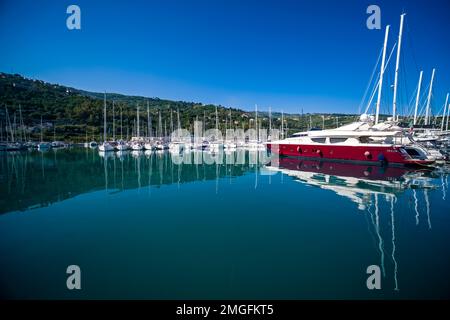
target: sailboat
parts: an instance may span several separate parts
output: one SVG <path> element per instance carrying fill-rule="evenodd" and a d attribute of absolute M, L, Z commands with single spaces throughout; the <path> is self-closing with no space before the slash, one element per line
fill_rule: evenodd
<path fill-rule="evenodd" d="M 7 144 L 4 142 L 3 137 L 3 125 L 1 121 L 0 124 L 0 151 L 6 151 L 7 149 Z"/>
<path fill-rule="evenodd" d="M 83 145 L 85 148 L 89 148 L 88 136 L 88 132 L 87 127 L 86 125 L 86 134 L 85 141 Z"/>
<path fill-rule="evenodd" d="M 257 105 L 255 105 L 255 137 L 250 137 L 254 139 L 249 139 L 246 144 L 245 147 L 251 150 L 263 150 L 265 149 L 265 145 L 260 141 L 259 132 L 258 112 Z"/>
<path fill-rule="evenodd" d="M 236 140 L 235 137 L 229 137 L 226 132 L 226 140 L 224 144 L 224 149 L 227 151 L 232 151 L 236 150 L 237 146 Z M 229 120 L 230 130 L 232 130 L 232 123 L 231 108 L 229 111 Z M 226 126 L 226 130 L 227 132 L 227 128 Z M 234 139 L 231 139 L 232 138 Z"/>
<path fill-rule="evenodd" d="M 56 138 L 56 125 L 54 122 L 53 127 L 54 131 L 53 136 L 53 140 L 51 144 L 51 147 L 54 148 L 61 148 L 66 146 L 66 144 L 65 143 L 61 141 L 57 141 Z"/>
<path fill-rule="evenodd" d="M 152 124 L 152 120 L 150 114 L 148 100 L 147 103 L 147 122 L 148 130 L 147 128 L 148 134 L 148 135 L 146 143 L 144 145 L 145 150 L 153 150 L 154 146 L 153 147 L 152 136 L 152 129 L 153 131 Z"/>
<path fill-rule="evenodd" d="M 134 140 L 131 145 L 131 149 L 134 151 L 140 151 L 144 149 L 144 146 L 140 138 L 140 133 L 139 114 L 139 105 L 137 105 L 137 115 L 136 130 L 137 136 Z"/>
<path fill-rule="evenodd" d="M 165 137 L 163 137 L 162 126 L 162 122 L 161 113 L 159 110 L 159 115 L 158 132 L 159 136 L 154 145 L 154 147 L 156 150 L 160 150 L 160 151 L 168 149 L 168 145 L 165 141 Z"/>
<path fill-rule="evenodd" d="M 191 145 L 189 142 L 183 141 L 182 140 L 179 134 L 180 134 L 181 126 L 180 121 L 179 110 L 177 110 L 177 135 L 174 137 L 172 133 L 172 139 L 170 143 L 169 144 L 169 148 L 170 152 L 175 153 L 180 153 L 184 151 L 188 151 L 191 150 Z M 173 124 L 171 124 L 171 128 L 173 128 Z"/>
<path fill-rule="evenodd" d="M 9 116 L 8 110 L 6 104 L 5 105 L 6 127 L 5 130 L 7 136 L 6 137 L 6 145 L 4 148 L 8 151 L 19 151 L 20 149 L 20 144 L 15 141 L 14 133 L 14 129 Z M 8 128 L 9 126 L 9 132 L 10 140 L 9 142 L 8 135 Z"/>
<path fill-rule="evenodd" d="M 38 150 L 43 151 L 47 150 L 51 148 L 51 144 L 43 141 L 43 126 L 42 115 L 41 117 L 41 136 L 40 143 L 38 145 Z"/>
<path fill-rule="evenodd" d="M 107 118 L 106 111 L 106 91 L 104 94 L 104 135 L 103 133 L 104 142 L 100 145 L 99 146 L 99 151 L 102 152 L 107 152 L 114 151 L 114 147 L 107 141 L 107 123 L 106 116 Z"/>
<path fill-rule="evenodd" d="M 217 135 L 219 134 L 218 121 L 218 110 L 216 105 L 215 110 L 215 118 L 216 116 L 215 125 L 216 135 L 214 136 L 212 141 L 209 144 L 209 150 L 213 152 L 218 152 L 218 151 L 223 149 L 224 148 L 224 144 L 223 141 L 218 140 L 218 139 Z"/>
<path fill-rule="evenodd" d="M 122 111 L 122 107 L 121 105 L 120 116 L 120 139 L 117 143 L 116 148 L 117 151 L 124 151 L 129 149 L 129 147 L 128 143 L 123 140 L 123 122 Z"/>

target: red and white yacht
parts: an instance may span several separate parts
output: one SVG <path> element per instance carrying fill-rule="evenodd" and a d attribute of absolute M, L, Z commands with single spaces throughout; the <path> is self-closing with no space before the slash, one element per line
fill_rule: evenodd
<path fill-rule="evenodd" d="M 404 134 L 400 131 L 386 131 L 352 130 L 344 126 L 336 129 L 301 132 L 295 134 L 288 138 L 281 140 L 271 142 L 267 144 L 268 149 L 281 156 L 291 156 L 309 159 L 320 160 L 330 160 L 368 164 L 407 166 L 411 166 L 430 165 L 436 161 L 430 158 L 426 150 L 416 145 L 406 145 L 395 141 L 402 141 Z"/>
<path fill-rule="evenodd" d="M 405 13 L 400 16 L 400 24 L 395 71 L 392 119 L 385 122 L 379 122 L 379 116 L 383 84 L 383 76 L 386 69 L 386 53 L 389 30 L 389 25 L 386 28 L 379 76 L 366 109 L 359 122 L 355 122 L 335 129 L 301 132 L 295 134 L 289 138 L 268 143 L 268 148 L 273 152 L 283 156 L 292 156 L 309 159 L 324 160 L 347 161 L 368 164 L 375 164 L 401 166 L 413 166 L 430 165 L 436 161 L 436 157 L 432 156 L 425 148 L 410 138 L 411 134 L 398 126 L 396 121 L 397 117 L 397 93 L 400 58 L 400 44 L 402 36 L 403 24 Z M 378 90 L 378 95 L 376 105 L 376 111 L 374 119 L 367 115 L 367 111 L 372 104 L 372 99 Z M 433 71 L 427 105 L 427 115 L 429 109 L 434 71 Z"/>

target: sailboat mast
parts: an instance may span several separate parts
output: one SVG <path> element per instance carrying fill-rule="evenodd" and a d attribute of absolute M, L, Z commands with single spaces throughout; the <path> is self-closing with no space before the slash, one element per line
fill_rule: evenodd
<path fill-rule="evenodd" d="M 384 43 L 383 48 L 382 60 L 380 73 L 380 77 L 378 89 L 378 94 L 376 107 L 375 124 L 378 124 L 379 120 L 379 116 L 381 97 L 383 80 L 385 64 L 386 52 L 389 30 L 390 26 L 388 24 L 386 27 Z"/>
<path fill-rule="evenodd" d="M 271 117 L 271 107 L 269 107 L 269 135 L 271 135 L 272 128 Z"/>
<path fill-rule="evenodd" d="M 149 136 L 151 140 L 153 137 L 153 130 L 152 121 L 152 117 L 150 114 L 149 121 Z"/>
<path fill-rule="evenodd" d="M 449 118 L 450 114 L 450 104 L 448 104 L 447 107 L 447 111 L 446 126 L 446 131 L 448 131 Z"/>
<path fill-rule="evenodd" d="M 5 105 L 5 128 L 6 140 L 4 141 L 8 142 L 8 124 L 9 116 L 6 104 Z"/>
<path fill-rule="evenodd" d="M 149 105 L 149 101 L 147 101 L 147 129 L 148 127 L 147 132 L 147 138 L 150 138 L 151 133 L 150 132 L 151 129 L 150 124 L 150 118 Z"/>
<path fill-rule="evenodd" d="M 393 120 L 396 121 L 397 100 L 398 77 L 399 72 L 400 56 L 402 39 L 403 25 L 405 13 L 400 16 L 400 26 L 398 38 L 397 55 L 396 60 L 395 77 L 394 82 L 393 103 Z"/>
<path fill-rule="evenodd" d="M 203 137 L 205 136 L 206 124 L 206 111 L 204 111 L 203 120 L 202 136 Z M 197 120 L 198 122 L 198 119 Z"/>
<path fill-rule="evenodd" d="M 218 130 L 218 114 L 217 105 L 215 108 L 216 122 L 216 130 Z"/>
<path fill-rule="evenodd" d="M 161 138 L 162 136 L 162 124 L 161 111 L 159 111 L 159 117 L 158 132 L 159 130 L 158 135 L 158 137 Z"/>
<path fill-rule="evenodd" d="M 115 103 L 113 99 L 113 141 L 115 141 Z"/>
<path fill-rule="evenodd" d="M 43 125 L 42 114 L 41 116 L 41 140 L 40 138 L 41 142 L 43 142 Z"/>
<path fill-rule="evenodd" d="M 178 128 L 177 137 L 178 142 L 180 139 L 180 128 L 181 130 L 180 123 L 180 119 L 179 110 L 177 107 L 177 130 Z"/>
<path fill-rule="evenodd" d="M 255 125 L 256 135 L 256 139 L 259 140 L 258 129 L 258 113 L 257 104 L 255 104 Z"/>
<path fill-rule="evenodd" d="M 171 108 L 170 110 L 170 130 L 172 134 L 174 130 L 173 116 L 173 112 Z"/>
<path fill-rule="evenodd" d="M 122 117 L 123 107 L 121 104 L 120 113 L 120 120 L 121 132 L 120 130 L 121 134 L 121 140 L 123 140 L 123 119 Z"/>
<path fill-rule="evenodd" d="M 12 126 L 10 123 L 11 134 L 12 140 L 12 142 L 15 142 L 15 137 L 16 121 L 16 113 L 14 113 L 13 122 Z"/>
<path fill-rule="evenodd" d="M 432 74 L 429 90 L 427 101 L 425 119 L 425 125 L 428 125 L 429 123 L 429 119 L 430 107 L 432 91 L 433 84 L 435 72 L 435 70 L 433 67 Z"/>
<path fill-rule="evenodd" d="M 140 134 L 139 119 L 139 104 L 137 104 L 137 121 L 136 128 L 137 138 L 139 141 Z"/>
<path fill-rule="evenodd" d="M 26 140 L 25 138 L 24 140 L 24 124 L 22 115 L 21 104 L 19 104 L 19 118 L 20 134 L 21 140 L 22 142 Z"/>
<path fill-rule="evenodd" d="M 104 136 L 103 134 L 104 142 L 108 141 L 106 140 L 107 136 L 106 119 L 106 92 L 104 92 Z"/>
<path fill-rule="evenodd" d="M 420 97 L 421 84 L 422 84 L 423 71 L 420 71 L 418 87 L 417 92 L 415 107 L 413 123 L 415 126 L 417 122 L 417 116 L 418 108 Z"/>
<path fill-rule="evenodd" d="M 442 119 L 441 126 L 441 131 L 443 131 L 444 127 L 444 123 L 446 114 L 448 101 L 449 95 L 449 93 L 447 93 L 444 107 Z"/>

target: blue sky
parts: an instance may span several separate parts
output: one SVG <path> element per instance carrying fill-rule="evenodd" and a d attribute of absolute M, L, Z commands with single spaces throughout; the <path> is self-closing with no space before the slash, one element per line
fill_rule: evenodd
<path fill-rule="evenodd" d="M 343 112 L 356 113 L 382 45 L 385 25 L 391 24 L 390 47 L 396 42 L 400 13 L 407 12 L 403 48 L 403 60 L 400 84 L 400 110 L 406 112 L 406 105 L 416 86 L 419 70 L 424 70 L 425 87 L 429 81 L 432 67 L 437 69 L 433 103 L 434 113 L 439 111 L 450 88 L 450 46 L 448 33 L 450 29 L 450 2 L 433 0 L 425 1 L 363 1 L 359 0 L 327 1 L 298 1 L 203 0 L 119 1 L 71 0 L 40 1 L 0 0 L 0 71 L 20 73 L 26 76 L 93 91 L 104 91 L 207 103 L 250 109 L 256 104 L 262 109 L 283 110 L 289 112 Z M 381 7 L 382 30 L 367 30 L 366 25 L 366 7 L 375 3 Z M 66 27 L 66 7 L 75 3 L 81 7 L 81 30 L 69 31 Z M 392 74 L 390 70 L 381 111 L 390 111 Z M 395 54 L 389 68 L 394 66 Z"/>

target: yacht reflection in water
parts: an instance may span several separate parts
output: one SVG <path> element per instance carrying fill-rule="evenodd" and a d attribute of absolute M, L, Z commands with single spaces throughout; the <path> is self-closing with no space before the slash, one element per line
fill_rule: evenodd
<path fill-rule="evenodd" d="M 268 170 L 278 171 L 293 178 L 298 182 L 334 192 L 338 195 L 347 198 L 356 204 L 358 209 L 365 213 L 369 226 L 370 231 L 380 255 L 380 266 L 383 276 L 386 277 L 386 270 L 385 255 L 389 254 L 392 260 L 393 270 L 393 290 L 399 290 L 398 281 L 398 263 L 396 257 L 395 211 L 395 205 L 399 196 L 406 191 L 412 191 L 414 199 L 414 209 L 417 226 L 419 222 L 419 211 L 418 190 L 422 190 L 426 209 L 428 229 L 431 229 L 430 206 L 428 191 L 435 188 L 430 177 L 432 170 L 416 169 L 417 170 L 398 167 L 385 167 L 361 165 L 345 163 L 304 160 L 283 157 L 275 159 L 267 166 Z"/>
<path fill-rule="evenodd" d="M 431 170 L 414 170 L 398 167 L 386 167 L 359 165 L 346 163 L 303 160 L 291 158 L 281 158 L 273 160 L 267 168 L 270 170 L 275 170 L 287 175 L 294 177 L 296 181 L 324 189 L 333 191 L 339 195 L 348 198 L 357 204 L 359 210 L 366 210 L 373 200 L 374 195 L 394 196 L 399 193 L 418 184 L 417 180 L 426 181 L 426 175 L 430 174 Z M 423 186 L 423 182 L 419 185 Z"/>
<path fill-rule="evenodd" d="M 123 238 L 111 232 L 104 242 L 108 247 L 129 245 L 133 250 L 138 243 L 141 249 L 157 257 L 160 252 L 174 250 L 171 239 L 182 243 L 177 252 L 185 253 L 185 243 L 197 251 L 198 242 L 208 239 L 217 254 L 236 247 L 260 248 L 255 259 L 249 257 L 246 250 L 242 250 L 229 258 L 249 271 L 240 275 L 252 274 L 254 269 L 265 265 L 269 268 L 259 274 L 266 279 L 266 273 L 284 274 L 276 291 L 292 290 L 290 294 L 279 297 L 298 297 L 299 290 L 316 289 L 316 283 L 308 283 L 308 279 L 323 279 L 316 265 L 326 262 L 341 264 L 341 253 L 365 250 L 345 261 L 345 265 L 361 271 L 363 277 L 368 264 L 377 264 L 385 276 L 382 280 L 382 289 L 393 291 L 401 289 L 409 295 L 406 284 L 416 273 L 421 274 L 425 265 L 436 262 L 440 270 L 448 270 L 446 260 L 439 264 L 446 252 L 444 228 L 432 230 L 432 212 L 436 220 L 447 221 L 448 204 L 447 199 L 448 175 L 441 171 L 412 170 L 390 167 L 384 168 L 333 162 L 302 161 L 298 159 L 282 158 L 267 165 L 263 164 L 267 155 L 263 152 L 239 150 L 214 154 L 198 150 L 176 156 L 167 151 L 130 151 L 99 153 L 96 149 L 73 149 L 37 151 L 0 154 L 0 212 L 7 228 L 12 221 L 29 226 L 28 217 L 41 222 L 35 226 L 37 232 L 45 231 L 50 217 L 55 217 L 52 236 L 59 240 L 59 226 L 63 231 L 67 226 L 65 212 L 55 205 L 50 211 L 43 208 L 67 200 L 68 216 L 78 223 L 73 228 L 90 230 L 77 251 L 84 252 L 84 243 L 96 243 L 98 233 L 103 237 L 108 234 L 91 228 L 91 219 L 82 219 L 87 214 L 99 219 L 112 231 L 127 224 L 131 241 L 123 245 Z M 324 229 L 322 215 L 317 214 L 313 196 L 328 202 L 318 206 L 327 216 L 334 208 L 331 204 L 345 208 L 350 212 L 339 212 L 331 218 L 340 225 L 328 225 L 328 231 Z M 312 208 L 304 215 L 280 214 L 279 202 L 266 203 L 265 199 L 286 194 L 289 208 Z M 417 238 L 411 243 L 404 233 L 418 230 L 423 233 L 433 232 L 432 237 Z M 362 275 L 350 272 L 341 279 L 360 281 Z M 192 279 L 193 287 L 204 278 L 204 273 L 200 270 Z M 336 235 L 353 231 L 359 232 L 344 239 L 336 239 Z M 191 267 L 191 261 L 184 261 L 183 254 L 173 254 L 180 257 L 179 263 Z M 215 269 L 223 275 L 223 262 L 218 259 Z M 155 270 L 165 270 L 167 266 L 163 258 Z M 247 288 L 258 287 L 259 282 L 241 283 Z M 136 215 L 131 215 L 121 207 L 129 204 Z M 43 252 L 54 249 L 54 241 L 48 241 L 49 247 L 42 247 Z M 425 253 L 418 254 L 415 244 L 420 241 Z M 125 250 L 131 253 L 130 262 L 141 251 Z M 199 211 L 185 211 L 185 203 Z M 179 281 L 173 281 L 171 289 L 178 290 Z M 64 245 L 72 243 L 67 237 L 59 241 Z M 322 256 L 322 249 L 330 250 L 330 256 Z M 407 261 L 419 261 L 423 264 L 411 266 Z M 329 286 L 333 290 L 341 290 L 337 283 Z M 108 249 L 105 258 L 117 259 L 116 253 L 110 257 Z M 300 288 L 293 283 L 306 283 L 306 288 Z M 214 157 L 227 159 L 222 162 L 213 162 Z M 304 227 L 305 233 L 299 233 L 297 226 Z M 17 212 L 41 208 L 24 214 Z M 148 262 L 151 266 L 157 259 L 150 258 Z M 167 274 L 164 279 L 172 279 L 174 274 Z M 251 243 L 244 244 L 242 239 L 251 239 Z M 292 270 L 292 274 L 282 272 L 286 268 Z M 183 223 L 189 219 L 200 223 Z M 304 270 L 300 268 L 305 262 L 309 264 Z M 17 240 L 22 236 L 21 232 L 16 232 Z M 13 248 L 5 240 L 5 248 Z M 174 222 L 184 230 L 174 228 Z M 29 257 L 38 256 L 33 250 Z M 368 297 L 363 286 L 363 297 Z M 24 228 L 16 224 L 17 231 Z M 237 290 L 242 288 L 234 281 Z M 301 254 L 291 254 L 297 249 Z M 305 189 L 301 184 L 313 187 Z M 319 240 L 311 246 L 311 240 Z"/>

